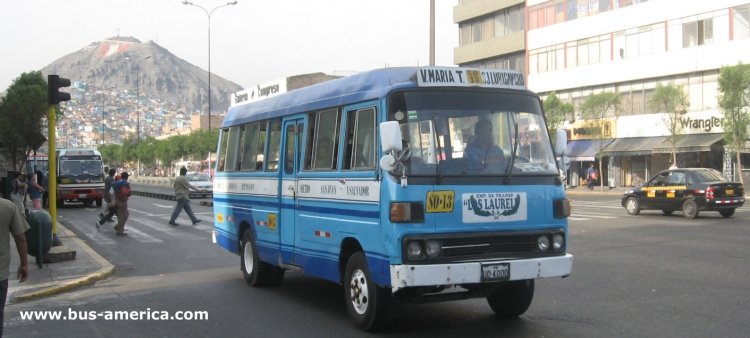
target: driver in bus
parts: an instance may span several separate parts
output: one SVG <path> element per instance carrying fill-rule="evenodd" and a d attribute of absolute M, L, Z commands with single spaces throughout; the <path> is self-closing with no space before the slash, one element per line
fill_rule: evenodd
<path fill-rule="evenodd" d="M 492 122 L 484 120 L 480 120 L 475 124 L 473 140 L 465 147 L 464 156 L 474 162 L 469 167 L 474 167 L 478 162 L 480 170 L 489 169 L 487 168 L 505 170 L 506 165 L 505 157 L 502 150 L 499 146 L 495 145 L 492 136 Z"/>

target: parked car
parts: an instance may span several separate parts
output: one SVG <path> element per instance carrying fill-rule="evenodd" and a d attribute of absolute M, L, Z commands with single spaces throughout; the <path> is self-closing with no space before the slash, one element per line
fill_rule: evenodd
<path fill-rule="evenodd" d="M 743 184 L 736 182 L 732 182 L 727 179 L 717 170 L 708 168 L 680 168 L 661 171 L 643 185 L 627 190 L 622 198 L 621 204 L 630 215 L 638 215 L 641 210 L 660 210 L 666 215 L 670 215 L 675 211 L 682 211 L 684 216 L 691 219 L 696 218 L 700 211 L 717 211 L 724 217 L 730 217 L 735 213 L 735 209 L 742 206 L 745 201 Z"/>
<path fill-rule="evenodd" d="M 189 183 L 199 189 L 199 191 L 190 190 L 190 196 L 201 196 L 203 197 L 212 196 L 213 192 L 213 183 L 207 175 L 203 173 L 193 172 L 189 172 L 185 175 Z"/>

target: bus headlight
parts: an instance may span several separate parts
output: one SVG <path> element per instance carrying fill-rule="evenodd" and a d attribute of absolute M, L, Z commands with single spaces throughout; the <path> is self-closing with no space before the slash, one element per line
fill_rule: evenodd
<path fill-rule="evenodd" d="M 428 240 L 425 244 L 425 251 L 428 257 L 433 258 L 434 258 L 440 255 L 442 251 L 442 245 L 440 241 L 436 240 Z"/>
<path fill-rule="evenodd" d="M 550 246 L 550 242 L 548 237 L 545 235 L 541 236 L 537 239 L 537 246 L 540 251 L 546 251 L 548 250 Z"/>
<path fill-rule="evenodd" d="M 563 248 L 564 243 L 564 239 L 562 234 L 555 234 L 554 236 L 553 234 L 553 239 L 552 244 L 553 250 L 559 250 Z"/>
<path fill-rule="evenodd" d="M 413 260 L 422 259 L 423 251 L 422 245 L 420 241 L 410 241 L 407 245 L 407 254 L 409 258 L 409 259 Z"/>

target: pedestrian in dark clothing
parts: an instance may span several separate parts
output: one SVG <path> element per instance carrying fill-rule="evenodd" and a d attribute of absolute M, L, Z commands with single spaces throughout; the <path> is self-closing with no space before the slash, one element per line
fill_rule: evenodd
<path fill-rule="evenodd" d="M 27 177 L 28 184 L 27 193 L 29 197 L 32 201 L 32 208 L 35 210 L 41 210 L 42 207 L 41 204 L 42 195 L 45 190 L 37 181 L 34 174 L 28 174 Z"/>
<path fill-rule="evenodd" d="M 598 178 L 598 174 L 597 173 L 596 168 L 594 168 L 594 164 L 590 164 L 590 166 L 587 171 L 588 189 L 593 190 L 594 185 L 596 182 Z"/>
<path fill-rule="evenodd" d="M 117 208 L 116 204 L 114 200 L 113 191 L 113 186 L 115 182 L 115 176 L 116 170 L 113 168 L 109 170 L 108 175 L 105 179 L 104 199 L 106 203 L 106 214 L 102 213 L 99 214 L 99 219 L 96 223 L 97 229 L 106 222 L 114 222 L 112 218 L 117 212 Z"/>

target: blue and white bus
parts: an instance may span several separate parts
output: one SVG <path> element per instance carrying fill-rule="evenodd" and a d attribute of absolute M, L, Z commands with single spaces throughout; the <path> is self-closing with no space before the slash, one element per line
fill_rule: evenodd
<path fill-rule="evenodd" d="M 348 311 L 355 324 L 366 331 L 378 328 L 386 321 L 390 301 L 395 299 L 422 302 L 484 297 L 498 317 L 513 317 L 525 313 L 532 300 L 536 278 L 569 276 L 574 258 L 567 251 L 567 219 L 570 211 L 538 96 L 526 89 L 522 74 L 514 71 L 434 67 L 378 69 L 306 87 L 261 100 L 231 107 L 222 125 L 214 187 L 214 242 L 241 257 L 241 271 L 250 286 L 271 286 L 280 284 L 287 269 L 343 285 Z M 565 136 L 558 133 L 557 150 L 565 147 Z"/>

